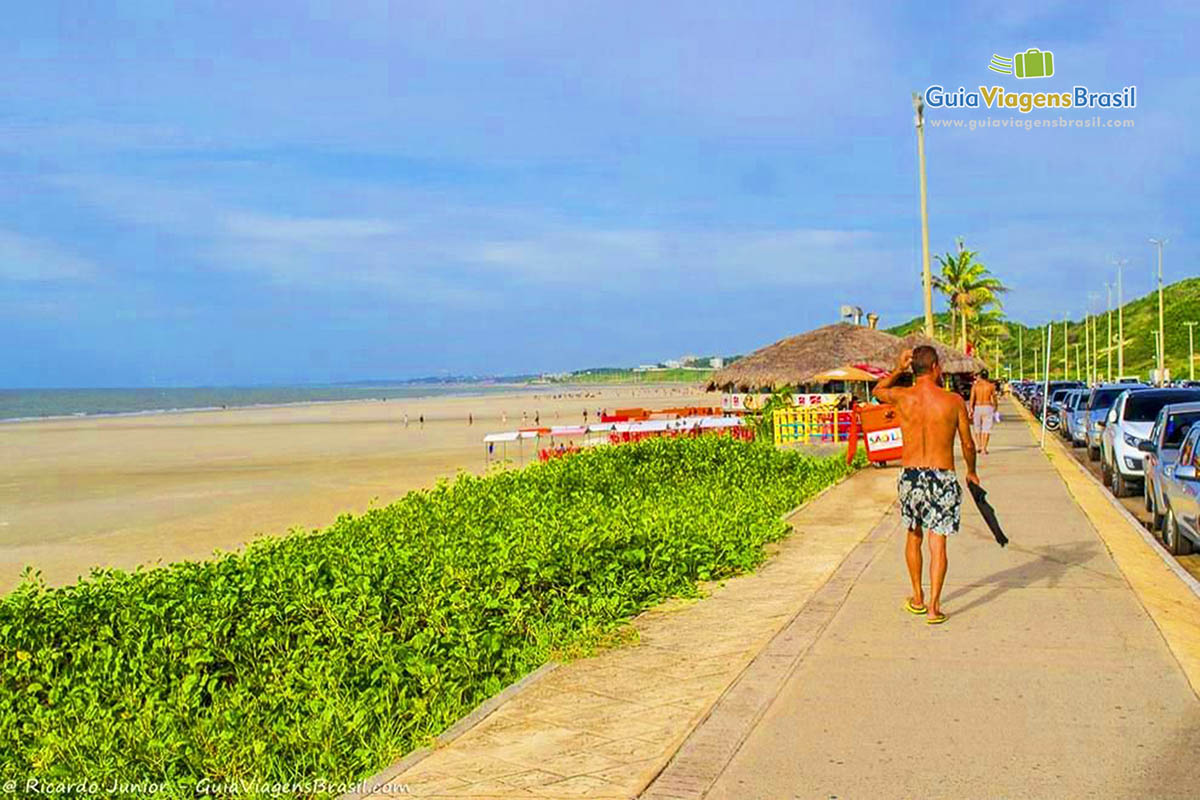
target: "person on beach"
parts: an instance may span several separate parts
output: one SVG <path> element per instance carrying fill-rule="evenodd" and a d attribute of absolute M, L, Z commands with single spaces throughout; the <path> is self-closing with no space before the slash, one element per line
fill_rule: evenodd
<path fill-rule="evenodd" d="M 959 530 L 963 492 L 955 476 L 954 439 L 957 432 L 967 469 L 966 481 L 980 484 L 976 469 L 976 454 L 966 405 L 960 396 L 941 387 L 942 372 L 936 350 L 928 345 L 903 352 L 895 370 L 876 384 L 873 394 L 882 402 L 891 404 L 897 411 L 903 442 L 898 490 L 902 519 L 907 528 L 906 560 L 913 592 L 904 607 L 913 614 L 927 614 L 928 624 L 940 624 L 948 618 L 940 609 L 940 597 L 947 569 L 946 538 Z M 925 532 L 930 534 L 930 603 L 925 604 L 922 585 L 922 543 Z M 895 386 L 911 366 L 914 379 L 912 387 L 902 388 Z"/>
<path fill-rule="evenodd" d="M 988 370 L 984 369 L 979 374 L 973 384 L 970 393 L 969 407 L 977 446 L 981 454 L 988 454 L 988 445 L 996 411 L 996 385 L 989 380 Z"/>

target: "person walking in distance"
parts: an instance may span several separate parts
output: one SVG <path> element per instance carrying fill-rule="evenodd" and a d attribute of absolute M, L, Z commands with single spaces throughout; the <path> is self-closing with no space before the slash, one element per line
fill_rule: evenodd
<path fill-rule="evenodd" d="M 973 383 L 970 394 L 969 407 L 978 450 L 984 454 L 988 454 L 988 447 L 996 410 L 996 385 L 989 380 L 988 370 L 984 369 L 979 374 Z"/>
<path fill-rule="evenodd" d="M 966 405 L 960 396 L 940 387 L 942 372 L 935 348 L 921 346 L 902 354 L 896 369 L 876 385 L 873 393 L 880 401 L 894 405 L 898 415 L 903 442 L 898 490 L 902 519 L 907 528 L 906 559 L 913 592 L 904 605 L 913 614 L 927 614 L 928 624 L 939 624 L 948 619 L 939 605 L 948 564 L 946 549 L 947 538 L 959 531 L 963 491 L 955 476 L 954 439 L 958 435 L 967 469 L 966 481 L 980 484 L 976 469 L 976 456 Z M 930 534 L 930 600 L 926 606 L 922 584 L 922 544 L 925 533 Z M 910 388 L 897 387 L 900 378 L 911 366 L 914 383 Z"/>

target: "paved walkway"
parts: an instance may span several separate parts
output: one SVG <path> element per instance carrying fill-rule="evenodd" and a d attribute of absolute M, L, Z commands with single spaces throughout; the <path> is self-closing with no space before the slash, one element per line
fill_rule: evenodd
<path fill-rule="evenodd" d="M 1164 599 L 1144 580 L 1178 581 L 1151 551 L 1137 551 L 1136 534 L 1094 525 L 1071 494 L 1086 494 L 1037 449 L 1029 428 L 1011 406 L 979 471 L 1013 543 L 999 549 L 973 509 L 964 512 L 964 531 L 951 541 L 949 574 L 943 605 L 950 618 L 944 626 L 930 626 L 900 608 L 907 589 L 900 526 L 892 521 L 861 543 L 833 577 L 850 581 L 843 602 L 812 610 L 802 628 L 818 631 L 805 649 L 788 645 L 786 627 L 719 702 L 644 796 L 733 798 L 1136 797 L 1196 797 L 1200 783 L 1200 701 L 1164 637 L 1154 620 L 1196 631 L 1195 598 L 1171 585 Z M 755 685 L 774 686 L 767 702 L 754 705 Z M 1191 646 L 1167 629 L 1177 650 Z"/>
<path fill-rule="evenodd" d="M 635 798 L 667 763 L 685 739 L 746 667 L 830 578 L 849 553 L 885 515 L 895 495 L 893 474 L 868 469 L 829 490 L 790 518 L 796 531 L 776 546 L 773 557 L 757 571 L 712 587 L 704 600 L 668 603 L 635 619 L 640 643 L 565 664 L 539 677 L 462 734 L 415 763 L 379 773 L 369 784 L 404 784 L 408 789 L 396 797 L 572 797 Z"/>

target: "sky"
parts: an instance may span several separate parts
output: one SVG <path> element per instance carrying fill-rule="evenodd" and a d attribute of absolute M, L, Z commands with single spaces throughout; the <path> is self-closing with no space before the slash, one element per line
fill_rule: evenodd
<path fill-rule="evenodd" d="M 1186 2 L 1129 6 L 1059 1 L 918 3 L 471 1 L 404 2 L 2 2 L 0 88 L 0 387 L 227 385 L 334 382 L 454 374 L 511 374 L 642 363 L 687 354 L 738 354 L 836 319 L 843 303 L 879 313 L 885 327 L 921 314 L 921 242 L 912 93 L 933 84 L 1026 91 L 1115 90 L 1137 85 L 1136 109 L 1030 114 L 1030 118 L 1131 119 L 1129 128 L 934 128 L 933 120 L 1026 118 L 1016 111 L 929 109 L 926 136 L 931 248 L 944 254 L 960 236 L 1012 290 L 1004 302 L 1009 315 L 1029 324 L 1103 308 L 1114 257 L 1126 258 L 1125 298 L 1151 291 L 1155 255 L 1147 237 L 1168 237 L 1163 267 L 1168 282 L 1199 274 L 1197 96 L 1200 84 L 1188 47 L 1200 38 L 1200 7 Z M 1054 52 L 1055 76 L 1025 81 L 986 69 L 992 54 L 1008 56 L 1035 47 Z"/>

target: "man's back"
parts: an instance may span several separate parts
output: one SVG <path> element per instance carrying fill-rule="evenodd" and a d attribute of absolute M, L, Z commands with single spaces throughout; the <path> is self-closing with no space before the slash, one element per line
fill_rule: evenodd
<path fill-rule="evenodd" d="M 892 401 L 898 410 L 903 439 L 902 466 L 954 470 L 954 437 L 961 423 L 966 424 L 965 405 L 959 396 L 925 381 L 920 381 L 911 388 L 893 390 Z"/>
<path fill-rule="evenodd" d="M 971 401 L 974 406 L 995 406 L 995 401 L 996 389 L 995 385 L 986 378 L 980 377 L 975 380 L 971 390 Z"/>

